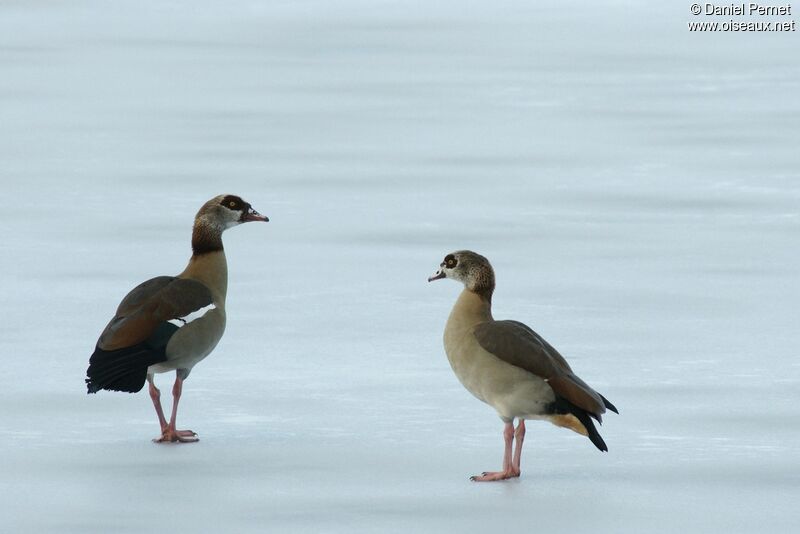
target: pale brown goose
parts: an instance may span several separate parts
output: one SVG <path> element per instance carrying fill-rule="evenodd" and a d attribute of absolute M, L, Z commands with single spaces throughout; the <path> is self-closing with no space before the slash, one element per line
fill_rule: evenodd
<path fill-rule="evenodd" d="M 199 440 L 193 431 L 176 429 L 176 416 L 183 383 L 195 365 L 211 352 L 222 337 L 226 325 L 225 302 L 227 287 L 227 266 L 221 235 L 227 229 L 245 222 L 269 221 L 238 196 L 221 194 L 205 203 L 195 217 L 192 236 L 192 256 L 183 272 L 175 276 L 160 276 L 144 282 L 129 292 L 120 304 L 114 316 L 101 334 L 89 363 L 86 382 L 88 393 L 95 393 L 101 389 L 134 393 L 140 391 L 147 379 L 150 393 L 159 421 L 162 435 L 155 442 L 190 442 Z M 153 374 L 176 371 L 171 418 L 167 423 L 160 402 L 160 392 L 154 384 Z"/>
<path fill-rule="evenodd" d="M 494 270 L 486 258 L 472 251 L 462 250 L 447 255 L 437 271 L 428 281 L 449 278 L 462 282 L 464 289 L 453 307 L 444 331 L 444 346 L 450 364 L 461 383 L 477 398 L 493 407 L 504 422 L 505 451 L 502 470 L 471 477 L 475 481 L 502 480 L 519 476 L 522 444 L 525 437 L 525 419 L 544 419 L 588 437 L 599 450 L 607 452 L 607 447 L 594 425 L 592 418 L 600 422 L 602 414 L 608 409 L 618 413 L 613 405 L 574 374 L 567 362 L 551 345 L 523 323 L 508 320 L 497 321 L 492 318 L 491 302 L 495 284 Z M 516 449 L 512 453 L 512 443 L 516 438 Z M 514 419 L 520 420 L 514 430 Z"/>

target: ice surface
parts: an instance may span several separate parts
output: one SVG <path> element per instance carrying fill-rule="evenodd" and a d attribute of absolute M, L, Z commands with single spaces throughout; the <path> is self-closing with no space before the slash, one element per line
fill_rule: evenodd
<path fill-rule="evenodd" d="M 0 134 L 2 317 L 0 321 L 0 531 L 7 532 L 554 532 L 790 532 L 800 523 L 800 368 L 797 315 L 800 220 L 800 67 L 796 34 L 689 34 L 688 3 L 617 2 L 187 2 L 41 2 L 0 4 Z M 272 222 L 233 229 L 224 236 L 230 269 L 227 334 L 186 383 L 179 420 L 202 440 L 187 446 L 155 446 L 156 420 L 147 395 L 85 394 L 83 375 L 95 340 L 125 292 L 148 277 L 179 272 L 188 258 L 190 220 L 203 201 L 224 191 L 241 195 Z M 468 476 L 501 465 L 501 421 L 457 383 L 443 354 L 440 333 L 459 288 L 452 282 L 425 283 L 447 251 L 469 247 L 492 258 L 498 278 L 494 315 L 525 321 L 563 352 L 580 375 L 621 408 L 600 429 L 611 451 L 600 454 L 585 438 L 539 422 L 529 425 L 521 480 L 491 485 L 470 484 Z M 168 399 L 170 377 L 159 380 Z"/>

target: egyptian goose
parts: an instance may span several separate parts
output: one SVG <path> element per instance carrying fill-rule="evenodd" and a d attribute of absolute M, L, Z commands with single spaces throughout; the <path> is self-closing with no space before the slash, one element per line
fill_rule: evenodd
<path fill-rule="evenodd" d="M 223 335 L 226 323 L 225 302 L 227 287 L 227 265 L 221 235 L 227 229 L 242 223 L 254 221 L 268 222 L 268 218 L 255 211 L 249 203 L 234 195 L 220 195 L 205 203 L 195 217 L 192 236 L 192 255 L 185 270 L 176 276 L 160 276 L 142 283 L 129 292 L 120 304 L 114 316 L 101 334 L 89 362 L 86 382 L 89 394 L 102 389 L 135 393 L 142 389 L 146 380 L 149 384 L 149 392 L 159 420 L 161 434 L 154 442 L 193 442 L 198 440 L 197 434 L 189 430 L 176 430 L 176 414 L 184 380 L 188 377 L 193 367 L 213 350 Z M 165 418 L 160 401 L 160 392 L 153 382 L 154 373 L 177 371 L 173 389 L 173 405 L 169 423 Z"/>
<path fill-rule="evenodd" d="M 448 360 L 459 381 L 477 398 L 493 407 L 505 424 L 503 433 L 505 444 L 502 472 L 487 472 L 470 478 L 474 481 L 496 481 L 519 476 L 522 444 L 525 438 L 525 419 L 544 419 L 588 437 L 599 450 L 607 452 L 607 447 L 594 425 L 591 417 L 601 423 L 601 415 L 608 409 L 618 413 L 617 409 L 604 397 L 575 375 L 566 361 L 550 344 L 523 323 L 509 320 L 497 321 L 492 318 L 491 302 L 495 281 L 493 268 L 486 258 L 472 251 L 462 250 L 447 255 L 437 271 L 428 281 L 448 278 L 464 283 L 464 289 L 458 298 L 447 321 L 444 333 L 444 346 Z M 515 438 L 516 446 L 512 458 L 512 442 Z M 515 431 L 514 419 L 519 421 Z"/>

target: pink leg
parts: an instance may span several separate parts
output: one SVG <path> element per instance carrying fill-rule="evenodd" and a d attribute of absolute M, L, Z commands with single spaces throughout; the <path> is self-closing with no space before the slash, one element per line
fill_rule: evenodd
<path fill-rule="evenodd" d="M 155 386 L 152 375 L 148 375 L 147 378 L 149 385 L 149 393 L 157 414 L 162 433 L 166 430 L 167 424 L 160 401 L 160 390 Z"/>
<path fill-rule="evenodd" d="M 194 432 L 190 430 L 176 430 L 176 422 L 177 410 L 182 390 L 183 379 L 178 372 L 173 388 L 173 404 L 170 421 L 166 427 L 162 431 L 162 437 L 152 440 L 157 443 L 172 442 L 195 442 L 199 440 Z"/>
<path fill-rule="evenodd" d="M 514 427 L 512 422 L 505 423 L 503 435 L 505 443 L 503 466 L 503 471 L 495 472 L 485 472 L 479 476 L 471 476 L 470 480 L 479 482 L 486 481 L 492 481 L 503 480 L 517 476 L 513 473 L 512 466 L 512 445 L 514 437 Z"/>
<path fill-rule="evenodd" d="M 520 476 L 521 470 L 521 454 L 524 438 L 526 431 L 524 419 L 520 419 L 515 434 L 516 448 L 515 448 L 513 460 L 511 468 L 512 472 L 516 477 Z"/>

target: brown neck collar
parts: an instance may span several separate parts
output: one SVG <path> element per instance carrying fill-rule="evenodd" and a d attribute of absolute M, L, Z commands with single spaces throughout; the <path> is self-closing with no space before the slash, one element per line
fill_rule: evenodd
<path fill-rule="evenodd" d="M 467 286 L 469 290 L 475 293 L 488 303 L 490 304 L 495 287 L 494 271 L 490 268 L 478 271 L 476 275 L 472 276 Z"/>
<path fill-rule="evenodd" d="M 494 285 L 478 285 L 469 289 L 479 296 L 488 304 L 491 305 L 491 302 L 494 289 Z"/>
<path fill-rule="evenodd" d="M 196 221 L 193 228 L 192 239 L 192 246 L 193 254 L 196 256 L 224 250 L 221 236 L 222 232 L 218 229 L 200 221 Z"/>

